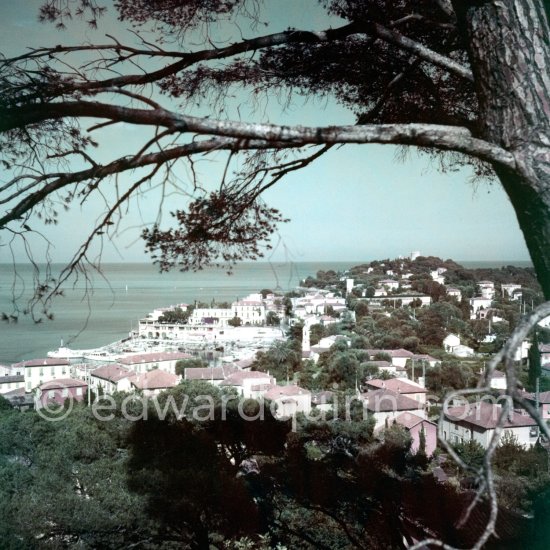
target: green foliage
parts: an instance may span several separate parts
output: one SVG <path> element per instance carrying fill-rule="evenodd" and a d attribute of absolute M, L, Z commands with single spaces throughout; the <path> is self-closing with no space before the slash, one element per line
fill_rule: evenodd
<path fill-rule="evenodd" d="M 310 344 L 315 345 L 324 337 L 328 336 L 328 332 L 325 326 L 320 324 L 315 324 L 310 327 Z"/>
<path fill-rule="evenodd" d="M 470 365 L 464 362 L 452 361 L 443 361 L 439 364 L 426 370 L 426 387 L 431 391 L 441 395 L 452 389 L 463 389 L 471 386 L 475 383 L 476 377 Z"/>
<path fill-rule="evenodd" d="M 240 317 L 236 316 L 234 317 L 228 321 L 228 325 L 229 325 L 233 327 L 238 327 L 242 325 L 242 320 Z"/>
<path fill-rule="evenodd" d="M 541 357 L 537 332 L 538 331 L 534 330 L 532 340 L 532 344 L 528 352 L 528 362 L 529 366 L 528 373 L 528 390 L 532 392 L 536 390 L 536 380 L 541 377 L 542 372 L 541 363 Z"/>
<path fill-rule="evenodd" d="M 159 322 L 169 324 L 183 324 L 187 323 L 188 319 L 192 312 L 194 308 L 190 305 L 185 311 L 178 307 L 173 310 L 165 311 L 162 316 L 159 317 Z"/>
<path fill-rule="evenodd" d="M 9 401 L 1 395 L 0 396 L 0 411 L 3 411 L 12 409 L 12 407 Z"/>
<path fill-rule="evenodd" d="M 266 315 L 266 324 L 269 326 L 279 326 L 281 320 L 280 319 L 278 315 L 273 311 L 268 311 Z"/>
<path fill-rule="evenodd" d="M 454 445 L 455 450 L 460 458 L 468 465 L 475 468 L 481 468 L 485 454 L 484 448 L 475 440 L 469 440 L 462 443 L 458 443 Z"/>

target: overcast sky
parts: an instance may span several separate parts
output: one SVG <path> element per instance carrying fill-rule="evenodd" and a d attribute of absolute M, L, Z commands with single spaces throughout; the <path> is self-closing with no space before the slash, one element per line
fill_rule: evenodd
<path fill-rule="evenodd" d="M 272 258 L 276 260 L 313 261 L 317 260 L 356 261 L 408 254 L 417 249 L 423 254 L 463 260 L 529 260 L 528 254 L 511 205 L 499 184 L 472 186 L 468 169 L 448 174 L 440 174 L 428 159 L 413 152 L 405 162 L 396 161 L 394 148 L 388 146 L 344 146 L 331 151 L 304 170 L 290 174 L 265 196 L 267 203 L 280 209 L 292 222 L 281 226 L 274 240 L 276 248 Z M 20 0 L 16 2 L 0 1 L 0 18 L 2 29 L 0 50 L 9 55 L 20 53 L 28 46 L 63 44 L 74 44 L 83 39 L 105 42 L 104 32 L 119 32 L 125 27 L 110 17 L 102 23 L 97 33 L 78 25 L 63 33 L 37 22 L 38 0 Z M 83 211 L 76 204 L 62 217 L 58 226 L 41 228 L 54 247 L 50 252 L 54 262 L 67 260 L 86 236 L 86 230 L 101 211 L 100 204 L 90 204 Z M 129 228 L 116 242 L 116 247 L 107 244 L 103 252 L 103 261 L 147 261 L 142 242 L 137 238 L 141 224 L 154 222 L 159 202 L 153 196 L 139 209 L 134 208 L 125 216 L 124 225 Z M 306 125 L 350 124 L 355 121 L 350 113 L 332 102 L 299 101 L 287 112 L 280 115 L 277 103 L 268 105 L 265 117 L 274 123 L 298 123 Z M 291 14 L 297 28 L 320 29 L 327 25 L 313 12 L 308 12 L 309 1 L 283 0 L 269 3 L 273 10 L 269 32 L 286 27 L 279 14 Z M 116 132 L 107 133 L 103 142 L 109 152 L 124 152 L 142 141 L 141 129 L 134 129 L 130 138 Z M 198 166 L 202 178 L 215 181 L 225 157 L 220 156 L 218 164 L 204 161 Z M 5 248 L 0 248 L 0 261 L 10 261 Z M 16 247 L 17 258 L 24 262 L 24 253 Z M 37 242 L 36 246 L 43 251 L 45 246 Z"/>

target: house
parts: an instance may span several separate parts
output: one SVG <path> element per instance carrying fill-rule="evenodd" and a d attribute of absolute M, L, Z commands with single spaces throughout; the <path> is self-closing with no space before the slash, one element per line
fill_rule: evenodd
<path fill-rule="evenodd" d="M 386 425 L 386 420 L 390 425 L 395 418 L 404 412 L 410 412 L 425 418 L 424 407 L 420 402 L 416 400 L 396 392 L 384 388 L 361 394 L 364 409 L 373 415 L 375 420 L 375 429 Z"/>
<path fill-rule="evenodd" d="M 414 354 L 407 350 L 401 348 L 396 350 L 376 349 L 368 349 L 367 351 L 371 359 L 374 359 L 376 355 L 384 354 L 388 355 L 391 359 L 392 366 L 398 367 L 405 368 L 408 359 L 411 359 Z"/>
<path fill-rule="evenodd" d="M 391 362 L 382 360 L 371 360 L 364 363 L 367 366 L 373 366 L 377 368 L 381 372 L 386 372 L 392 375 L 397 375 L 397 367 L 392 364 Z"/>
<path fill-rule="evenodd" d="M 447 287 L 446 289 L 447 295 L 453 297 L 457 299 L 457 301 L 461 301 L 462 299 L 462 294 L 460 290 L 456 288 L 452 287 Z"/>
<path fill-rule="evenodd" d="M 252 294 L 243 299 L 233 302 L 231 306 L 233 317 L 239 317 L 241 320 L 243 325 L 261 325 L 265 324 L 266 318 L 266 309 L 261 294 Z"/>
<path fill-rule="evenodd" d="M 329 411 L 333 409 L 334 392 L 327 390 L 312 392 L 311 395 L 311 403 L 313 407 L 322 411 Z"/>
<path fill-rule="evenodd" d="M 235 317 L 233 310 L 230 308 L 196 308 L 192 313 L 188 320 L 188 325 L 207 325 L 217 327 L 224 327 L 228 326 L 228 322 Z"/>
<path fill-rule="evenodd" d="M 401 378 L 392 378 L 387 380 L 377 379 L 370 380 L 365 383 L 368 390 L 373 390 L 386 389 L 390 391 L 395 392 L 415 400 L 422 404 L 425 404 L 427 391 L 423 386 L 412 381 Z"/>
<path fill-rule="evenodd" d="M 70 364 L 67 359 L 51 358 L 43 358 L 24 361 L 12 365 L 12 370 L 18 371 L 24 375 L 25 379 L 25 390 L 29 392 L 46 382 L 60 378 L 67 377 L 70 373 Z"/>
<path fill-rule="evenodd" d="M 483 309 L 487 309 L 491 307 L 492 303 L 492 298 L 480 297 L 474 297 L 469 300 L 470 305 L 471 309 L 470 319 L 476 319 L 478 316 L 478 312 Z"/>
<path fill-rule="evenodd" d="M 539 344 L 539 348 L 541 360 L 541 365 L 545 368 L 550 368 L 550 344 Z"/>
<path fill-rule="evenodd" d="M 90 380 L 90 386 L 96 393 L 102 391 L 106 394 L 111 394 L 120 391 L 130 391 L 132 388 L 131 383 L 131 379 L 137 375 L 134 371 L 125 366 L 114 363 L 110 363 L 101 366 L 89 372 Z"/>
<path fill-rule="evenodd" d="M 433 367 L 440 363 L 441 361 L 427 354 L 415 354 L 412 356 L 412 360 L 418 363 L 420 363 L 420 365 L 425 364 L 430 365 L 428 366 Z"/>
<path fill-rule="evenodd" d="M 197 368 L 184 368 L 184 380 L 196 380 L 209 382 L 216 386 L 218 386 L 231 374 L 238 371 L 237 368 L 230 365 L 226 365 L 228 366 Z"/>
<path fill-rule="evenodd" d="M 447 269 L 443 268 L 439 268 L 435 270 L 430 272 L 430 275 L 433 281 L 438 283 L 439 284 L 444 285 L 445 281 L 445 277 L 442 274 Z M 440 271 L 443 269 L 444 271 Z"/>
<path fill-rule="evenodd" d="M 519 284 L 507 283 L 509 284 L 501 284 L 501 288 L 502 296 L 506 296 L 509 300 L 517 300 L 521 294 L 521 285 Z"/>
<path fill-rule="evenodd" d="M 434 423 L 416 414 L 409 412 L 405 412 L 400 414 L 395 418 L 395 422 L 407 430 L 411 436 L 412 440 L 411 451 L 415 453 L 418 451 L 420 444 L 420 439 L 422 430 L 424 431 L 425 443 L 425 452 L 428 457 L 432 456 L 437 446 L 437 424 Z"/>
<path fill-rule="evenodd" d="M 490 387 L 494 389 L 506 389 L 506 376 L 504 372 L 498 370 L 494 370 L 491 377 L 490 382 Z"/>
<path fill-rule="evenodd" d="M 384 279 L 379 282 L 379 285 L 387 290 L 397 290 L 399 287 L 399 282 L 395 280 L 391 279 Z"/>
<path fill-rule="evenodd" d="M 25 379 L 23 375 L 17 375 L 6 375 L 0 376 L 0 395 L 7 393 L 20 388 L 25 388 Z"/>
<path fill-rule="evenodd" d="M 263 394 L 263 398 L 277 404 L 277 408 L 273 415 L 277 418 L 288 418 L 300 413 L 308 414 L 311 410 L 311 392 L 296 385 L 289 385 L 285 386 L 273 385 Z"/>
<path fill-rule="evenodd" d="M 443 346 L 444 350 L 448 353 L 452 353 L 453 349 L 460 344 L 461 341 L 459 336 L 455 334 L 451 333 L 452 334 L 447 335 L 443 341 Z"/>
<path fill-rule="evenodd" d="M 492 300 L 495 294 L 495 287 L 494 282 L 486 280 L 480 281 L 477 285 L 480 291 L 482 298 Z"/>
<path fill-rule="evenodd" d="M 36 401 L 36 407 L 41 408 L 50 404 L 54 404 L 62 405 L 68 399 L 72 401 L 83 401 L 86 395 L 88 384 L 82 380 L 67 378 L 62 379 L 56 379 L 40 385 L 37 390 Z"/>
<path fill-rule="evenodd" d="M 550 391 L 545 392 L 540 392 L 538 396 L 538 401 L 535 393 L 526 394 L 524 395 L 525 399 L 535 406 L 537 406 L 537 400 L 539 412 L 542 418 L 548 422 L 550 419 Z"/>
<path fill-rule="evenodd" d="M 159 394 L 161 392 L 178 385 L 181 380 L 181 376 L 167 372 L 161 369 L 155 369 L 129 378 L 132 389 L 143 391 L 143 395 L 150 396 Z"/>
<path fill-rule="evenodd" d="M 179 352 L 154 352 L 148 353 L 128 355 L 118 360 L 118 363 L 127 367 L 137 373 L 143 373 L 153 369 L 160 368 L 175 375 L 175 366 L 178 361 L 194 357 L 190 354 Z"/>
<path fill-rule="evenodd" d="M 452 352 L 451 353 L 457 357 L 465 358 L 468 357 L 472 357 L 476 354 L 472 348 L 465 345 L 459 345 L 454 347 Z"/>
<path fill-rule="evenodd" d="M 263 395 L 268 388 L 275 385 L 275 379 L 267 373 L 259 371 L 252 371 L 248 372 L 244 371 L 238 371 L 229 375 L 224 381 L 220 383 L 220 387 L 234 388 L 241 397 L 248 398 L 257 398 Z"/>
<path fill-rule="evenodd" d="M 489 403 L 485 401 L 480 401 L 473 403 L 469 403 L 461 406 L 449 408 L 444 414 L 441 437 L 452 443 L 459 443 L 471 440 L 476 441 L 484 448 L 488 448 L 503 409 L 500 404 Z M 510 433 L 517 437 L 518 441 L 521 445 L 528 446 L 534 445 L 538 438 L 538 429 L 535 421 L 528 415 L 512 410 L 505 421 L 503 434 Z"/>

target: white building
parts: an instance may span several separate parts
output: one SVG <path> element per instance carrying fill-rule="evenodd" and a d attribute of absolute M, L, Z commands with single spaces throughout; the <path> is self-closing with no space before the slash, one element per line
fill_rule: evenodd
<path fill-rule="evenodd" d="M 264 393 L 263 398 L 276 403 L 277 407 L 274 416 L 277 418 L 288 418 L 293 416 L 298 413 L 308 414 L 311 410 L 311 392 L 296 385 L 290 385 L 284 386 L 274 385 Z"/>
<path fill-rule="evenodd" d="M 106 394 L 110 394 L 123 391 L 127 392 L 132 390 L 131 380 L 136 376 L 135 372 L 128 368 L 114 363 L 110 363 L 101 366 L 91 371 L 89 377 L 89 384 L 91 389 L 97 393 L 101 390 Z"/>
<path fill-rule="evenodd" d="M 511 300 L 517 300 L 521 295 L 521 290 L 522 288 L 520 284 L 507 283 L 509 284 L 502 284 L 501 289 L 502 295 L 506 297 Z"/>
<path fill-rule="evenodd" d="M 413 413 L 425 419 L 424 405 L 416 400 L 396 392 L 393 392 L 387 389 L 380 389 L 367 392 L 361 395 L 361 399 L 364 407 L 368 412 L 374 416 L 375 422 L 375 430 L 386 425 L 386 421 L 389 427 L 393 422 L 401 413 L 408 412 Z"/>
<path fill-rule="evenodd" d="M 159 368 L 170 373 L 175 374 L 175 366 L 178 361 L 192 358 L 193 356 L 189 354 L 181 352 L 155 352 L 130 355 L 119 359 L 118 363 L 128 368 L 137 373 L 142 373 Z"/>
<path fill-rule="evenodd" d="M 68 360 L 55 358 L 43 358 L 41 359 L 36 359 L 20 362 L 12 365 L 12 371 L 19 372 L 23 374 L 25 381 L 25 390 L 29 392 L 46 382 L 59 378 L 67 378 L 70 374 L 70 364 Z"/>
<path fill-rule="evenodd" d="M 384 279 L 379 282 L 379 285 L 386 288 L 388 290 L 397 290 L 399 287 L 399 282 L 395 280 L 391 279 Z"/>
<path fill-rule="evenodd" d="M 451 334 L 447 335 L 443 341 L 443 346 L 444 350 L 448 353 L 452 353 L 452 352 L 455 347 L 460 345 L 461 341 L 459 336 L 455 334 L 451 333 Z"/>
<path fill-rule="evenodd" d="M 239 317 L 241 320 L 243 325 L 261 325 L 265 324 L 266 318 L 266 309 L 261 299 L 261 295 L 256 296 L 252 295 L 244 299 L 232 303 L 231 311 L 233 317 Z"/>
<path fill-rule="evenodd" d="M 472 440 L 478 442 L 483 448 L 487 449 L 490 443 L 502 411 L 502 405 L 482 401 L 457 407 L 451 407 L 444 415 L 441 437 L 452 443 L 460 443 Z M 503 435 L 510 433 L 517 437 L 519 443 L 527 447 L 534 445 L 539 437 L 538 429 L 535 421 L 529 416 L 513 410 L 509 414 L 505 422 Z"/>
<path fill-rule="evenodd" d="M 225 387 L 234 388 L 241 397 L 248 398 L 257 398 L 263 396 L 264 394 L 270 387 L 275 385 L 275 379 L 267 373 L 256 371 L 239 371 L 231 374 L 220 384 L 220 387 Z"/>
<path fill-rule="evenodd" d="M 492 299 L 485 297 L 474 297 L 469 300 L 471 309 L 470 319 L 476 319 L 480 310 L 490 308 L 492 304 Z"/>
<path fill-rule="evenodd" d="M 188 320 L 188 325 L 207 325 L 217 327 L 223 327 L 228 326 L 228 322 L 235 317 L 235 315 L 232 308 L 195 308 Z"/>
<path fill-rule="evenodd" d="M 463 300 L 462 299 L 462 294 L 460 290 L 456 288 L 452 287 L 446 287 L 446 289 L 447 295 L 455 298 L 459 301 Z"/>

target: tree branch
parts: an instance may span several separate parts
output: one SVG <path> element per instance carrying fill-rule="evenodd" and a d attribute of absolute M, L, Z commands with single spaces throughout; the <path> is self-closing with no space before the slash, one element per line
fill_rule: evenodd
<path fill-rule="evenodd" d="M 42 121 L 67 117 L 82 117 L 103 118 L 140 125 L 162 126 L 178 132 L 192 132 L 203 135 L 212 135 L 285 143 L 289 142 L 298 147 L 309 144 L 384 143 L 430 147 L 446 150 L 452 150 L 478 157 L 482 160 L 509 168 L 515 168 L 514 155 L 491 143 L 475 138 L 468 129 L 454 126 L 423 124 L 394 124 L 314 127 L 288 126 L 213 119 L 188 116 L 162 109 L 153 109 L 147 110 L 124 107 L 96 102 L 76 101 L 41 105 L 34 105 L 5 110 L 0 125 L 0 132 Z"/>
<path fill-rule="evenodd" d="M 455 75 L 473 82 L 474 78 L 471 70 L 459 63 L 446 56 L 440 54 L 416 41 L 413 40 L 401 34 L 394 30 L 391 30 L 377 23 L 373 23 L 371 29 L 376 36 L 405 50 L 413 53 L 422 59 L 449 71 Z"/>

